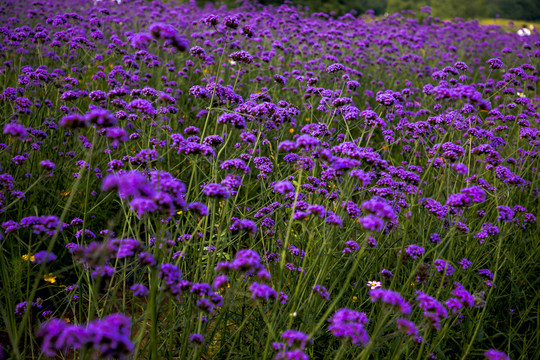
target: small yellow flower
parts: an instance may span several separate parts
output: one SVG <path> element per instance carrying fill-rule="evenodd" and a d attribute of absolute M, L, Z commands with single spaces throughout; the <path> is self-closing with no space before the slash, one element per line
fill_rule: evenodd
<path fill-rule="evenodd" d="M 305 120 L 306 122 L 310 122 L 312 120 L 308 117 L 306 117 Z"/>
<path fill-rule="evenodd" d="M 68 196 L 70 193 L 70 191 L 61 191 L 60 194 L 62 196 Z"/>
<path fill-rule="evenodd" d="M 180 211 L 177 212 L 178 215 L 181 215 L 182 213 L 181 209 Z"/>
<path fill-rule="evenodd" d="M 356 302 L 358 298 L 356 297 L 358 296 L 353 296 L 352 298 L 353 302 Z"/>
<path fill-rule="evenodd" d="M 22 255 L 22 259 L 26 261 L 32 261 L 32 263 L 35 259 L 35 257 L 33 255 L 29 254 L 24 254 L 26 255 Z"/>
<path fill-rule="evenodd" d="M 414 286 L 415 286 L 415 283 L 414 282 L 409 285 Z"/>
<path fill-rule="evenodd" d="M 294 133 L 295 129 L 294 131 L 294 128 L 290 128 L 289 131 L 291 134 Z"/>
<path fill-rule="evenodd" d="M 66 323 L 70 323 L 71 322 L 69 318 L 64 318 L 64 320 Z"/>
<path fill-rule="evenodd" d="M 55 276 L 51 273 L 50 272 L 47 276 L 45 273 L 44 278 L 44 280 L 47 282 L 51 283 L 51 284 L 56 282 L 56 276 Z"/>

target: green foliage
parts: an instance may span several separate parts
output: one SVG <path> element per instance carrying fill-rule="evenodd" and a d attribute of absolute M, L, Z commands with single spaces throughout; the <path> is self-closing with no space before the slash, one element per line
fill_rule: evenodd
<path fill-rule="evenodd" d="M 362 13 L 369 9 L 374 10 L 376 15 L 381 15 L 387 12 L 391 14 L 405 10 L 411 10 L 417 13 L 423 6 L 430 6 L 433 10 L 433 15 L 441 18 L 448 19 L 458 17 L 468 19 L 482 17 L 482 18 L 499 16 L 510 19 L 535 21 L 540 19 L 540 2 L 536 0 L 495 0 L 491 1 L 483 0 L 296 0 L 287 2 L 282 0 L 260 0 L 256 3 L 267 5 L 279 5 L 286 3 L 301 7 L 310 12 L 321 12 L 332 13 L 338 16 L 342 15 L 352 10 Z M 203 5 L 207 3 L 222 4 L 229 8 L 233 8 L 244 2 L 236 0 L 223 0 L 219 1 L 203 0 L 197 0 L 198 5 Z"/>
<path fill-rule="evenodd" d="M 536 0 L 494 0 L 490 2 L 490 16 L 494 18 L 497 14 L 504 18 L 525 20 L 529 20 L 531 21 L 540 19 L 540 2 Z"/>

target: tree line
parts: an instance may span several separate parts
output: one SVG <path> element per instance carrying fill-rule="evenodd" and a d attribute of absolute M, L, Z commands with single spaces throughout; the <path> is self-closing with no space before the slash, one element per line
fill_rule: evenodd
<path fill-rule="evenodd" d="M 307 6 L 310 12 L 319 12 L 334 13 L 337 17 L 353 10 L 360 14 L 369 9 L 373 10 L 376 16 L 388 13 L 392 14 L 404 10 L 411 10 L 417 12 L 425 6 L 431 7 L 433 16 L 443 19 L 449 19 L 457 17 L 468 19 L 475 18 L 489 18 L 500 17 L 506 19 L 529 21 L 540 21 L 540 0 L 535 0 L 293 0 L 292 5 Z M 256 2 L 266 5 L 278 5 L 286 2 L 282 0 L 259 0 Z M 196 0 L 202 4 L 210 1 L 218 3 L 222 2 L 229 6 L 235 6 L 236 0 L 213 1 L 209 0 Z"/>

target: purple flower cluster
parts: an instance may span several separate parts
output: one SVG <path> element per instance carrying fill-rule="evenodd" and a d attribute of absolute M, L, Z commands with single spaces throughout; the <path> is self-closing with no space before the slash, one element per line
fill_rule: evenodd
<path fill-rule="evenodd" d="M 89 348 L 97 354 L 100 358 L 129 358 L 134 350 L 134 344 L 130 341 L 131 327 L 131 323 L 130 318 L 122 314 L 113 314 L 100 319 L 95 320 L 91 322 L 86 326 L 69 324 L 62 320 L 56 319 L 52 319 L 42 325 L 38 332 L 38 336 L 42 341 L 41 348 L 45 355 L 52 357 L 57 356 L 58 352 L 66 352 L 72 350 L 79 350 L 85 347 Z"/>
<path fill-rule="evenodd" d="M 448 314 L 444 307 L 439 301 L 432 297 L 422 292 L 417 295 L 418 306 L 424 310 L 423 314 L 426 319 L 432 326 L 438 330 L 440 329 L 440 324 L 442 319 L 447 318 Z"/>
<path fill-rule="evenodd" d="M 364 326 L 368 323 L 368 319 L 365 314 L 346 308 L 342 308 L 335 313 L 328 321 L 330 322 L 329 329 L 335 337 L 346 339 L 350 339 L 353 344 L 358 344 L 367 345 L 370 339 Z"/>
<path fill-rule="evenodd" d="M 411 308 L 408 302 L 403 299 L 400 294 L 394 291 L 386 289 L 376 289 L 378 288 L 370 290 L 369 294 L 372 302 L 381 302 L 387 304 L 391 306 L 397 307 L 402 314 L 411 314 Z"/>

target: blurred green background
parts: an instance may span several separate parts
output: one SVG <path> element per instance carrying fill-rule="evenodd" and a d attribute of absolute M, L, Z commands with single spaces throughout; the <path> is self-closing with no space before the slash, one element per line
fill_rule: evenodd
<path fill-rule="evenodd" d="M 353 9 L 360 13 L 368 9 L 374 10 L 376 15 L 387 13 L 392 14 L 401 10 L 409 10 L 418 11 L 425 6 L 431 6 L 433 16 L 443 19 L 449 19 L 457 17 L 468 19 L 475 18 L 483 19 L 500 17 L 505 19 L 522 20 L 526 22 L 540 22 L 540 0 L 296 0 L 292 1 L 274 0 L 260 0 L 256 2 L 267 5 L 271 4 L 276 5 L 286 3 L 309 7 L 309 12 L 333 12 L 337 15 L 342 15 Z M 198 5 L 202 5 L 207 2 L 223 3 L 230 7 L 237 6 L 238 0 L 213 1 L 209 0 L 197 0 Z M 521 26 L 518 21 L 515 26 Z"/>

